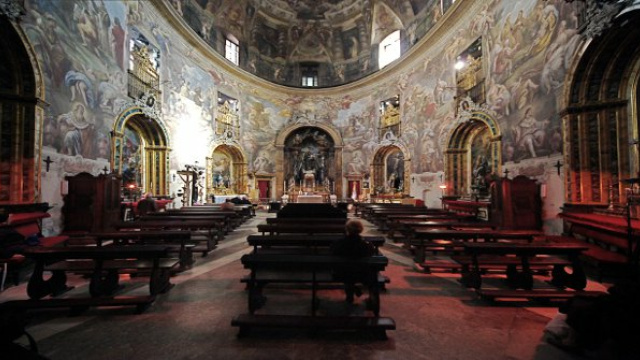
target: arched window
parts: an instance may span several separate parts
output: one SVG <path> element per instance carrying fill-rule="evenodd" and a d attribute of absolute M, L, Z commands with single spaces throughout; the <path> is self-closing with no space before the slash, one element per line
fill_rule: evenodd
<path fill-rule="evenodd" d="M 233 63 L 233 64 L 238 65 L 239 63 L 239 42 L 233 35 L 229 34 L 225 40 L 225 58 Z"/>
<path fill-rule="evenodd" d="M 400 57 L 401 53 L 400 44 L 400 31 L 398 30 L 389 35 L 380 43 L 379 48 L 379 68 L 381 69 Z"/>

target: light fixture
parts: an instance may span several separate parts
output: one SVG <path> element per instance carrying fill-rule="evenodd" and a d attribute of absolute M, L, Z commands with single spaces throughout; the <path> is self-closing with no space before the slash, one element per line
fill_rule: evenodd
<path fill-rule="evenodd" d="M 455 63 L 454 67 L 456 70 L 460 70 L 466 66 L 464 65 L 466 65 L 464 61 L 460 60 L 459 60 Z"/>

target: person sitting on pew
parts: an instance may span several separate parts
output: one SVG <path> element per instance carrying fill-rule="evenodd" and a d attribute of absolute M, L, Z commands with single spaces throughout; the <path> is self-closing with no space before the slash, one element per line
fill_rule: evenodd
<path fill-rule="evenodd" d="M 235 208 L 235 206 L 231 200 L 232 199 L 226 199 L 225 202 L 220 205 L 220 209 L 223 210 L 234 210 Z"/>
<path fill-rule="evenodd" d="M 138 212 L 138 216 L 143 216 L 149 213 L 158 211 L 157 210 L 157 206 L 156 202 L 153 198 L 153 193 L 150 192 L 146 193 L 145 198 L 139 201 L 137 207 Z"/>
<path fill-rule="evenodd" d="M 338 256 L 342 256 L 354 258 L 369 257 L 375 254 L 375 248 L 369 243 L 365 242 L 361 236 L 363 229 L 363 224 L 357 220 L 349 220 L 345 226 L 346 236 L 342 239 L 337 241 L 332 244 L 331 249 L 332 254 Z M 343 281 L 346 296 L 346 300 L 349 304 L 354 302 L 354 294 L 358 297 L 362 295 L 362 290 L 356 286 L 356 282 L 366 278 L 366 274 L 361 274 L 354 272 L 337 272 L 334 275 Z"/>

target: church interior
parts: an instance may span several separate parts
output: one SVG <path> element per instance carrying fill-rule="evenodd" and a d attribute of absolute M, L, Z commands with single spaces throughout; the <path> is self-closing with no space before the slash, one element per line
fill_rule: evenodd
<path fill-rule="evenodd" d="M 640 265 L 640 0 L 0 0 L 0 272 L 0 352 L 16 359 L 324 359 L 329 357 L 383 359 L 639 359 Z M 350 238 L 347 227 L 353 220 L 364 224 L 361 240 L 376 254 L 346 259 L 332 253 L 335 243 Z"/>

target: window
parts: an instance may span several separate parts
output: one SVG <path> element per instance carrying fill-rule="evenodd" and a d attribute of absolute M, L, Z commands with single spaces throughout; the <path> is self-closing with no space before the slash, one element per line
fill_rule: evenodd
<path fill-rule="evenodd" d="M 225 39 L 225 58 L 227 59 L 236 65 L 239 65 L 239 47 L 238 42 L 233 36 L 229 36 L 229 37 Z"/>
<path fill-rule="evenodd" d="M 302 86 L 305 87 L 318 87 L 318 64 L 301 64 Z"/>
<path fill-rule="evenodd" d="M 400 31 L 398 30 L 389 35 L 380 43 L 379 50 L 379 68 L 381 69 L 400 57 Z"/>

